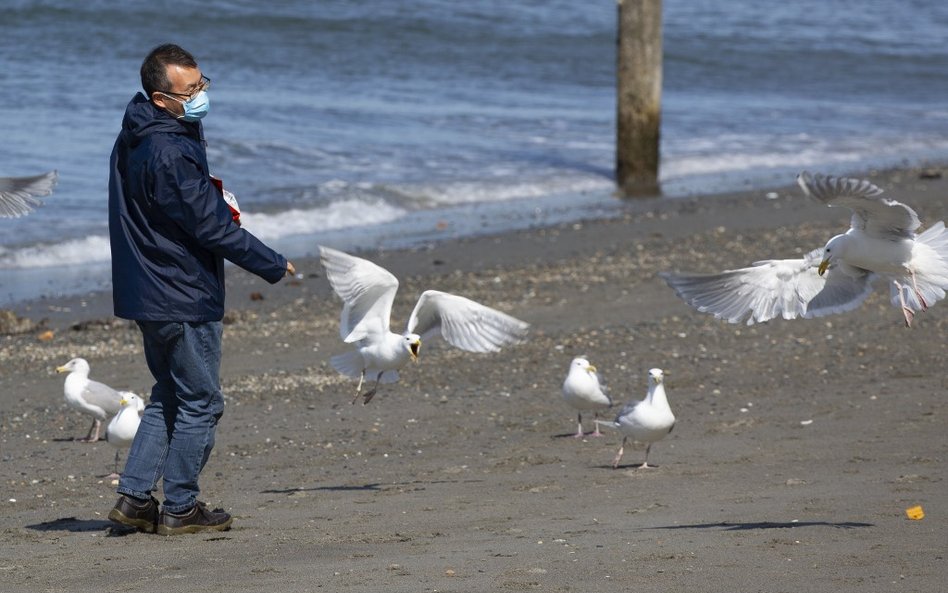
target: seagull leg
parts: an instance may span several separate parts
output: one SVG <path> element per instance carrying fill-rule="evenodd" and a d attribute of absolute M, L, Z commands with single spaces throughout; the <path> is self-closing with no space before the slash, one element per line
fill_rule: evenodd
<path fill-rule="evenodd" d="M 623 437 L 623 440 L 617 453 L 613 461 L 613 468 L 616 469 L 621 459 L 624 452 L 624 446 L 627 440 L 627 437 Z"/>
<path fill-rule="evenodd" d="M 905 319 L 906 327 L 910 327 L 915 314 L 913 310 L 906 305 L 903 289 L 903 285 L 897 281 L 893 281 L 897 289 L 902 311 Z"/>
<path fill-rule="evenodd" d="M 357 388 L 356 393 L 351 402 L 351 404 L 355 404 L 356 400 L 360 397 L 361 393 L 362 386 L 364 382 L 365 374 L 365 369 L 363 368 Z"/>
<path fill-rule="evenodd" d="M 94 418 L 86 437 L 79 439 L 78 438 L 79 442 L 91 443 L 99 440 L 99 434 L 101 423 L 100 419 Z"/>
<path fill-rule="evenodd" d="M 113 467 L 113 472 L 104 478 L 109 479 L 117 479 L 121 477 L 117 470 L 118 463 L 119 461 L 120 451 L 116 450 Z"/>
<path fill-rule="evenodd" d="M 574 436 L 574 438 L 581 438 L 584 436 L 582 428 L 582 419 L 581 412 L 577 415 L 578 427 L 577 432 Z M 597 429 L 598 431 L 598 427 L 597 425 Z"/>
<path fill-rule="evenodd" d="M 363 395 L 363 406 L 369 403 L 376 393 L 382 376 L 384 374 L 384 370 L 378 373 L 378 374 L 374 385 L 372 389 L 364 394 Z"/>
<path fill-rule="evenodd" d="M 599 429 L 598 412 L 594 412 L 594 424 L 595 428 L 591 436 L 594 437 L 602 437 L 603 435 Z"/>
<path fill-rule="evenodd" d="M 927 311 L 928 307 L 927 303 L 922 295 L 918 289 L 917 284 L 916 275 L 913 269 L 910 273 L 913 285 L 913 288 L 918 299 L 922 306 L 922 311 Z"/>
<path fill-rule="evenodd" d="M 647 458 L 650 451 L 651 443 L 647 445 L 645 456 L 645 459 L 643 463 L 643 464 L 639 467 L 644 469 L 649 468 L 653 468 L 657 466 L 649 466 L 647 463 Z"/>

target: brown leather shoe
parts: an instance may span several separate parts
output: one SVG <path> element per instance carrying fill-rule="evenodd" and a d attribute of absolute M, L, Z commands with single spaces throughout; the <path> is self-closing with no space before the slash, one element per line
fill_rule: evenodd
<path fill-rule="evenodd" d="M 116 504 L 108 515 L 108 519 L 119 524 L 133 527 L 143 532 L 150 533 L 155 533 L 159 522 L 159 515 L 158 502 L 152 497 L 147 502 L 122 494 Z"/>
<path fill-rule="evenodd" d="M 175 535 L 208 531 L 225 531 L 229 529 L 233 520 L 229 514 L 220 509 L 209 510 L 205 503 L 199 501 L 190 509 L 182 513 L 162 512 L 157 529 L 158 535 Z"/>

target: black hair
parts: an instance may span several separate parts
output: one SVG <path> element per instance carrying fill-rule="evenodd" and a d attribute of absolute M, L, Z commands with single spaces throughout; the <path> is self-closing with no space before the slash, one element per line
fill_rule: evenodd
<path fill-rule="evenodd" d="M 141 66 L 141 82 L 146 95 L 150 100 L 154 92 L 168 92 L 170 85 L 167 75 L 167 65 L 175 65 L 190 68 L 196 68 L 197 64 L 193 56 L 187 51 L 175 44 L 164 44 L 156 47 L 147 55 Z"/>

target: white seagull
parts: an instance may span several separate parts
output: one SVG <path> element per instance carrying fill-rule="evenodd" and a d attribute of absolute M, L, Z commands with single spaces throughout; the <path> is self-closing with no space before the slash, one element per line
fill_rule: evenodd
<path fill-rule="evenodd" d="M 117 391 L 102 383 L 89 379 L 90 366 L 84 358 L 75 358 L 55 370 L 59 373 L 68 372 L 64 385 L 64 395 L 67 404 L 83 413 L 93 416 L 93 423 L 87 436 L 80 440 L 84 442 L 94 442 L 99 440 L 99 433 L 102 421 L 118 412 L 121 408 L 122 393 Z"/>
<path fill-rule="evenodd" d="M 847 206 L 853 213 L 849 230 L 830 239 L 822 249 L 813 250 L 801 259 L 766 260 L 757 262 L 750 267 L 710 274 L 683 274 L 665 273 L 661 275 L 681 298 L 697 309 L 734 324 L 744 321 L 749 325 L 779 317 L 786 319 L 818 317 L 856 309 L 871 293 L 873 281 L 879 276 L 889 282 L 891 303 L 902 310 L 906 325 L 910 327 L 916 311 L 923 311 L 944 297 L 948 286 L 948 232 L 941 220 L 919 234 L 915 233 L 921 224 L 915 211 L 907 205 L 880 196 L 883 190 L 866 180 L 830 177 L 803 172 L 796 179 L 806 194 L 830 206 Z"/>
<path fill-rule="evenodd" d="M 562 387 L 563 397 L 568 404 L 577 410 L 577 416 L 578 428 L 574 438 L 582 438 L 584 435 L 582 427 L 582 411 L 594 410 L 594 423 L 595 429 L 591 436 L 596 437 L 602 436 L 597 420 L 599 410 L 606 409 L 612 406 L 612 400 L 602 389 L 596 367 L 589 362 L 585 357 L 576 357 L 572 361 L 566 378 Z"/>
<path fill-rule="evenodd" d="M 121 449 L 129 449 L 136 434 L 141 420 L 140 412 L 144 407 L 144 402 L 140 397 L 131 392 L 119 392 L 122 396 L 119 402 L 121 408 L 106 427 L 106 441 L 116 449 L 113 471 L 109 478 L 119 477 L 117 469 Z"/>
<path fill-rule="evenodd" d="M 617 468 L 623 455 L 626 442 L 630 438 L 634 441 L 647 444 L 644 461 L 640 468 L 654 467 L 647 464 L 648 455 L 652 444 L 668 435 L 675 425 L 675 417 L 668 404 L 664 386 L 664 373 L 662 369 L 654 368 L 649 370 L 649 388 L 645 400 L 626 404 L 617 415 L 613 423 L 605 423 L 618 429 L 623 435 L 623 440 L 613 462 L 613 468 Z"/>
<path fill-rule="evenodd" d="M 36 196 L 46 196 L 50 194 L 58 179 L 57 171 L 51 171 L 41 175 L 24 177 L 0 177 L 0 218 L 15 218 L 27 214 L 36 207 L 42 205 L 42 201 L 38 200 Z"/>
<path fill-rule="evenodd" d="M 397 381 L 399 369 L 417 359 L 422 340 L 439 334 L 451 345 L 469 352 L 495 352 L 503 346 L 519 342 L 524 338 L 529 324 L 464 297 L 427 289 L 418 299 L 403 335 L 390 331 L 390 315 L 399 280 L 389 272 L 372 262 L 320 245 L 320 258 L 330 284 L 344 303 L 340 324 L 340 335 L 344 342 L 356 345 L 354 351 L 332 357 L 331 364 L 340 373 L 360 380 L 352 404 L 361 396 L 366 405 L 376 393 L 379 384 Z M 364 393 L 360 392 L 367 375 L 375 380 L 375 387 Z"/>

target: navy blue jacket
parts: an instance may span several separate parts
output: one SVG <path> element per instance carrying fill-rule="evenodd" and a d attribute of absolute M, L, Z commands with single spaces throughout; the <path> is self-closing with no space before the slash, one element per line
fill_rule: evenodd
<path fill-rule="evenodd" d="M 272 283 L 279 281 L 286 272 L 287 260 L 235 223 L 220 191 L 210 182 L 201 122 L 183 122 L 153 104 L 140 92 L 128 104 L 120 133 L 112 151 L 109 187 L 109 212 L 114 312 L 117 317 L 136 320 L 196 322 L 217 321 L 223 318 L 225 297 L 224 258 Z"/>

